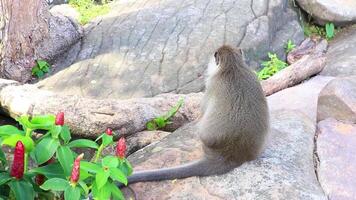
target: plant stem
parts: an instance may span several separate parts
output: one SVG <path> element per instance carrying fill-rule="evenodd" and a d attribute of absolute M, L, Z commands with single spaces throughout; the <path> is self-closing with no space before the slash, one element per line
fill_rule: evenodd
<path fill-rule="evenodd" d="M 28 172 L 27 171 L 28 163 L 28 154 L 25 148 L 24 161 L 24 173 Z M 32 129 L 28 128 L 27 127 L 25 136 L 27 137 L 31 137 Z"/>
<path fill-rule="evenodd" d="M 98 152 L 97 150 L 96 155 L 94 160 L 95 164 L 99 159 L 101 154 L 104 147 L 104 146 L 102 143 L 99 147 Z"/>

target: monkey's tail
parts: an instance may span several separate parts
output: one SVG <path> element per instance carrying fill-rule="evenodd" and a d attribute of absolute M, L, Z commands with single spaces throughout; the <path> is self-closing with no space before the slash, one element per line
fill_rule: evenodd
<path fill-rule="evenodd" d="M 218 172 L 213 169 L 217 169 L 211 161 L 206 159 L 201 159 L 196 161 L 175 167 L 159 169 L 151 170 L 140 171 L 135 173 L 129 177 L 128 178 L 128 184 L 139 182 L 157 181 L 166 180 L 179 179 L 194 176 L 206 176 L 220 173 Z"/>

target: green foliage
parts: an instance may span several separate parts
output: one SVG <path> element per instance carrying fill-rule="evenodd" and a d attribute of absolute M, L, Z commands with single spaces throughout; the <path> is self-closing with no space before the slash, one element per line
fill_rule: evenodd
<path fill-rule="evenodd" d="M 326 37 L 328 40 L 332 39 L 335 35 L 335 28 L 333 23 L 326 23 L 325 26 L 326 33 Z"/>
<path fill-rule="evenodd" d="M 292 51 L 296 46 L 293 42 L 293 41 L 289 39 L 286 44 L 284 48 L 285 48 L 286 53 L 288 53 Z"/>
<path fill-rule="evenodd" d="M 34 75 L 38 78 L 42 78 L 46 72 L 47 73 L 48 73 L 51 66 L 50 65 L 50 64 L 43 60 L 38 60 L 37 59 L 36 64 L 32 69 L 32 75 Z"/>
<path fill-rule="evenodd" d="M 107 4 L 107 2 L 103 2 L 100 4 L 93 0 L 69 0 L 69 4 L 75 8 L 79 13 L 80 15 L 80 20 L 79 18 L 80 23 L 84 25 L 85 24 L 89 22 L 92 19 L 98 16 L 103 15 L 109 12 L 110 11 L 110 7 Z"/>
<path fill-rule="evenodd" d="M 269 59 L 270 59 L 269 61 L 265 61 L 261 64 L 264 68 L 260 71 L 257 74 L 257 75 L 260 80 L 264 80 L 267 79 L 272 76 L 279 71 L 288 66 L 284 61 L 280 60 L 276 54 L 273 54 L 269 52 L 268 55 Z"/>
<path fill-rule="evenodd" d="M 183 104 L 183 100 L 182 98 L 178 100 L 177 104 L 173 107 L 165 114 L 161 116 L 155 118 L 147 123 L 146 126 L 147 130 L 151 130 L 149 131 L 161 129 L 165 127 L 167 125 L 172 123 L 170 120 L 176 113 L 181 107 Z"/>
<path fill-rule="evenodd" d="M 63 195 L 65 200 L 76 200 L 88 198 L 89 193 L 93 194 L 94 199 L 124 199 L 120 189 L 115 185 L 119 182 L 126 185 L 128 176 L 132 174 L 132 167 L 126 158 L 122 158 L 111 155 L 101 157 L 101 150 L 108 146 L 113 145 L 113 136 L 103 133 L 96 141 L 102 141 L 99 144 L 94 141 L 85 139 L 78 139 L 71 142 L 71 134 L 69 128 L 66 126 L 55 125 L 55 115 L 42 115 L 31 117 L 25 115 L 18 118 L 17 121 L 22 125 L 23 131 L 11 125 L 0 126 L 0 139 L 1 145 L 7 145 L 13 148 L 18 141 L 22 141 L 25 147 L 24 170 L 24 177 L 17 179 L 11 176 L 9 162 L 5 159 L 11 156 L 6 156 L 0 147 L 0 199 L 34 200 L 35 199 L 53 199 L 54 196 Z M 76 155 L 72 148 L 91 148 L 97 150 L 95 158 L 80 161 L 80 175 L 78 181 L 72 181 L 71 176 Z M 29 169 L 28 159 L 32 159 L 32 162 L 39 167 Z M 42 137 L 34 137 L 34 131 L 39 130 L 44 133 Z M 38 175 L 43 175 L 44 179 L 42 183 L 37 182 Z"/>
<path fill-rule="evenodd" d="M 336 31 L 335 27 L 333 23 L 326 23 L 324 27 L 308 23 L 304 23 L 304 32 L 305 36 L 309 37 L 313 36 L 317 36 L 328 39 L 329 40 L 335 37 Z"/>

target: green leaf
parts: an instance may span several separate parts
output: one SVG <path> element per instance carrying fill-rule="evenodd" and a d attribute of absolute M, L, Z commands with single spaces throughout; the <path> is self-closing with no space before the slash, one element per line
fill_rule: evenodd
<path fill-rule="evenodd" d="M 16 200 L 33 200 L 35 196 L 35 193 L 33 188 L 31 184 L 25 181 L 21 180 L 15 180 L 8 183 L 9 186 L 13 192 L 15 196 Z"/>
<path fill-rule="evenodd" d="M 81 161 L 80 164 L 80 168 L 86 171 L 96 173 L 101 170 L 102 170 L 101 166 L 100 166 L 96 164 L 85 161 Z"/>
<path fill-rule="evenodd" d="M 67 200 L 79 200 L 80 198 L 80 188 L 78 187 L 74 187 L 70 186 L 66 188 L 64 192 L 64 199 Z"/>
<path fill-rule="evenodd" d="M 334 35 L 335 28 L 333 23 L 326 23 L 325 26 L 326 31 L 326 35 L 327 39 L 331 39 L 335 36 Z"/>
<path fill-rule="evenodd" d="M 35 73 L 38 78 L 42 78 L 44 75 L 44 73 L 40 70 Z"/>
<path fill-rule="evenodd" d="M 118 181 L 126 185 L 127 185 L 128 181 L 125 175 L 122 171 L 117 168 L 110 168 L 110 176 L 113 180 Z"/>
<path fill-rule="evenodd" d="M 42 174 L 48 178 L 48 179 L 55 178 L 65 178 L 63 169 L 59 163 L 51 163 L 53 164 L 45 165 L 46 166 L 35 168 L 28 171 L 31 173 Z"/>
<path fill-rule="evenodd" d="M 164 117 L 158 117 L 154 119 L 154 121 L 158 127 L 160 130 L 160 128 L 164 128 L 166 125 L 166 119 L 165 121 Z"/>
<path fill-rule="evenodd" d="M 125 200 L 124 196 L 120 190 L 115 184 L 111 183 L 109 183 L 109 187 L 112 194 L 114 200 Z"/>
<path fill-rule="evenodd" d="M 84 181 L 80 181 L 78 182 L 80 186 L 81 186 L 87 196 L 88 192 L 89 194 L 89 189 L 87 185 L 86 185 Z"/>
<path fill-rule="evenodd" d="M 9 136 L 14 134 L 23 135 L 24 135 L 24 132 L 19 130 L 19 129 L 14 126 L 10 125 L 3 125 L 5 126 L 0 126 L 0 137 Z"/>
<path fill-rule="evenodd" d="M 102 138 L 103 145 L 106 147 L 107 146 L 113 142 L 113 136 L 109 136 L 111 135 L 104 134 Z"/>
<path fill-rule="evenodd" d="M 7 164 L 6 156 L 1 147 L 0 150 L 0 164 L 1 162 L 3 166 L 6 166 Z"/>
<path fill-rule="evenodd" d="M 82 168 L 81 166 L 80 171 L 80 176 L 79 180 L 83 180 L 83 181 L 88 178 L 92 176 L 92 175 L 88 173 L 89 172 L 83 169 Z"/>
<path fill-rule="evenodd" d="M 31 125 L 30 128 L 32 129 L 36 129 L 51 130 L 55 123 L 55 116 L 53 115 L 36 115 L 35 117 L 34 115 L 30 121 Z"/>
<path fill-rule="evenodd" d="M 184 101 L 183 98 L 180 98 L 175 106 L 171 108 L 165 116 L 164 118 L 165 120 L 166 121 L 174 116 L 179 109 L 180 109 L 183 104 Z"/>
<path fill-rule="evenodd" d="M 103 200 L 110 199 L 111 191 L 110 183 L 108 181 L 102 188 L 98 188 L 96 183 L 94 181 L 92 188 L 92 192 L 94 197 L 96 197 L 93 199 L 98 199 Z"/>
<path fill-rule="evenodd" d="M 70 185 L 68 181 L 64 179 L 58 178 L 52 178 L 43 183 L 40 187 L 41 188 L 44 190 L 61 191 L 63 191 Z"/>
<path fill-rule="evenodd" d="M 31 152 L 34 147 L 34 142 L 31 137 L 27 136 L 24 136 L 19 134 L 15 134 L 5 138 L 2 142 L 2 145 L 7 145 L 13 147 L 15 147 L 17 142 L 20 141 L 24 144 L 26 152 Z"/>
<path fill-rule="evenodd" d="M 73 153 L 69 147 L 65 146 L 60 146 L 57 150 L 56 154 L 59 161 L 64 171 L 65 176 L 70 176 L 72 168 L 72 167 L 74 160 Z"/>
<path fill-rule="evenodd" d="M 100 189 L 105 185 L 107 181 L 109 176 L 110 176 L 110 172 L 111 171 L 102 169 L 98 171 L 96 175 L 95 181 L 96 181 L 97 188 Z"/>
<path fill-rule="evenodd" d="M 98 144 L 95 142 L 91 140 L 85 139 L 78 139 L 73 141 L 68 144 L 69 147 L 74 147 L 79 148 L 77 147 L 83 148 L 83 147 L 85 148 L 89 148 L 98 149 Z"/>
<path fill-rule="evenodd" d="M 127 175 L 125 176 L 130 176 L 132 174 L 133 170 L 132 166 L 129 161 L 125 158 L 124 157 L 124 161 L 123 161 L 121 166 L 120 164 L 120 169 Z"/>
<path fill-rule="evenodd" d="M 111 156 L 107 156 L 103 158 L 102 161 L 102 166 L 104 166 L 110 168 L 116 168 L 118 166 L 119 162 L 117 157 Z"/>
<path fill-rule="evenodd" d="M 34 148 L 34 153 L 35 159 L 37 162 L 37 164 L 43 164 L 53 156 L 57 149 L 60 144 L 59 140 L 49 137 L 42 139 L 38 144 L 37 143 L 35 150 Z"/>
<path fill-rule="evenodd" d="M 147 130 L 152 131 L 157 130 L 157 127 L 153 121 L 151 121 L 146 124 Z"/>
<path fill-rule="evenodd" d="M 0 185 L 2 185 L 6 183 L 10 180 L 11 180 L 12 177 L 7 173 L 5 171 L 4 173 L 0 173 Z"/>
<path fill-rule="evenodd" d="M 52 136 L 52 138 L 58 138 L 58 137 L 61 132 L 62 126 L 53 125 L 50 131 L 50 132 Z"/>
<path fill-rule="evenodd" d="M 70 131 L 68 127 L 69 126 L 64 125 L 64 127 L 63 125 L 60 133 L 60 136 L 63 140 L 66 145 L 71 139 L 71 136 Z"/>

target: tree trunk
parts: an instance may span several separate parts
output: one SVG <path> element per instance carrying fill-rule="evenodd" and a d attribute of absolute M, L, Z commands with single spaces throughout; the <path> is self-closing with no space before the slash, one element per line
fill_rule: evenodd
<path fill-rule="evenodd" d="M 25 82 L 31 79 L 31 70 L 35 63 L 38 49 L 36 48 L 45 36 L 47 37 L 49 28 L 48 21 L 50 15 L 47 4 L 45 0 L 0 0 L 0 76 L 7 79 L 12 79 L 21 82 Z"/>

